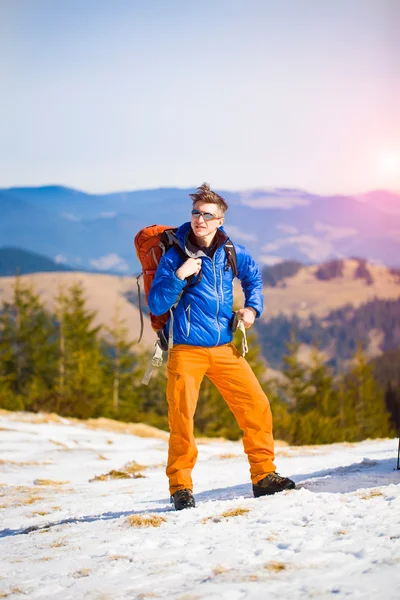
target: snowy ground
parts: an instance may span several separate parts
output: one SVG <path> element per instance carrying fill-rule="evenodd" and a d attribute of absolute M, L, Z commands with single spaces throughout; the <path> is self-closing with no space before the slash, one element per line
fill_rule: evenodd
<path fill-rule="evenodd" d="M 397 440 L 366 441 L 358 444 L 289 448 L 281 445 L 277 449 L 278 471 L 293 478 L 300 489 L 254 500 L 248 478 L 248 466 L 240 443 L 217 441 L 199 444 L 199 459 L 194 474 L 197 508 L 176 513 L 170 506 L 165 474 L 167 440 L 92 429 L 82 423 L 59 419 L 45 423 L 48 417 L 2 412 L 0 418 L 0 598 L 96 600 L 170 598 L 181 600 L 239 600 L 319 598 L 398 599 L 400 595 L 400 471 L 395 471 Z M 126 469 L 136 478 L 89 481 L 96 476 Z"/>

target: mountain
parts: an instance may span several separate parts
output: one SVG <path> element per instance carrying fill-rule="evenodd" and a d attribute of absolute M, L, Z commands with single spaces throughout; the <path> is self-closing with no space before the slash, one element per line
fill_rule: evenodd
<path fill-rule="evenodd" d="M 0 277 L 11 276 L 18 274 L 22 275 L 31 273 L 44 272 L 71 271 L 75 270 L 66 265 L 57 263 L 57 262 L 39 254 L 16 248 L 9 248 L 5 247 L 0 249 Z"/>
<path fill-rule="evenodd" d="M 0 190 L 0 246 L 17 247 L 45 255 L 74 268 L 95 271 L 108 271 L 121 274 L 138 273 L 139 265 L 133 246 L 133 238 L 139 229 L 154 222 L 174 226 L 189 220 L 191 205 L 189 194 L 194 189 L 166 188 L 99 194 L 90 194 L 62 186 L 46 186 L 34 188 L 12 188 Z M 395 267 L 400 265 L 400 194 L 382 190 L 351 196 L 320 196 L 301 190 L 281 188 L 277 189 L 256 189 L 238 192 L 219 190 L 229 203 L 225 229 L 235 242 L 244 244 L 261 264 L 269 265 L 292 259 L 304 263 L 319 263 L 330 259 L 360 256 L 377 263 Z"/>

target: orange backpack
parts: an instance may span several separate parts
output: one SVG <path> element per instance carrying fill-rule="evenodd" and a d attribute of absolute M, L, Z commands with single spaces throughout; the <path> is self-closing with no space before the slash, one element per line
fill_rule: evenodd
<path fill-rule="evenodd" d="M 141 322 L 141 329 L 138 342 L 140 342 L 143 332 L 143 315 L 141 303 L 139 278 L 143 275 L 145 299 L 146 304 L 148 307 L 148 296 L 160 259 L 168 249 L 174 246 L 180 251 L 183 257 L 187 256 L 179 244 L 176 235 L 177 228 L 163 225 L 153 225 L 144 228 L 136 234 L 134 241 L 137 256 L 142 266 L 142 272 L 137 278 L 139 306 Z M 161 315 L 157 316 L 150 313 L 151 324 L 154 331 L 158 332 L 163 329 L 169 318 L 170 314 L 169 311 Z"/>

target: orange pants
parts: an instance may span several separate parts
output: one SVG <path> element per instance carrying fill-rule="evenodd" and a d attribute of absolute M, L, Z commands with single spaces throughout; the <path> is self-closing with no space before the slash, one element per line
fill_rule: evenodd
<path fill-rule="evenodd" d="M 182 488 L 193 489 L 191 474 L 198 454 L 195 442 L 193 421 L 201 383 L 205 375 L 214 383 L 227 403 L 244 433 L 243 438 L 244 449 L 248 457 L 252 482 L 256 483 L 271 471 L 275 471 L 274 458 L 274 445 L 272 431 L 272 417 L 269 402 L 250 366 L 231 343 L 213 348 L 177 344 L 170 350 L 167 368 L 167 393 L 170 434 L 167 472 L 171 494 Z"/>

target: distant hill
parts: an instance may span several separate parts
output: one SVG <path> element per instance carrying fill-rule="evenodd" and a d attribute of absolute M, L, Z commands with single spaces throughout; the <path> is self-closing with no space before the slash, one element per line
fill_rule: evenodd
<path fill-rule="evenodd" d="M 0 189 L 0 239 L 2 246 L 22 248 L 45 255 L 54 260 L 58 256 L 75 269 L 96 272 L 111 272 L 123 275 L 136 274 L 140 269 L 133 245 L 134 236 L 142 227 L 156 223 L 176 226 L 190 219 L 191 199 L 188 195 L 195 189 L 169 188 L 128 191 L 105 194 L 89 194 L 69 187 L 53 186 Z M 229 207 L 224 226 L 228 234 L 235 243 L 245 245 L 260 265 L 274 265 L 286 260 L 310 264 L 359 256 L 369 261 L 400 268 L 400 194 L 384 190 L 371 191 L 363 195 L 341 195 L 323 196 L 296 189 L 267 188 L 238 191 L 218 190 L 227 200 Z M 273 272 L 270 281 L 274 282 L 277 272 Z"/>
<path fill-rule="evenodd" d="M 138 309 L 137 288 L 136 277 L 120 277 L 113 275 L 78 272 L 47 272 L 33 273 L 21 276 L 22 282 L 33 286 L 40 296 L 41 300 L 48 310 L 54 311 L 54 301 L 61 288 L 67 289 L 77 282 L 81 282 L 85 290 L 88 310 L 96 312 L 95 326 L 111 326 L 117 310 L 119 317 L 125 321 L 128 330 L 129 338 L 133 341 L 138 339 L 140 330 L 140 317 Z M 15 281 L 15 277 L 0 277 L 0 309 L 3 301 L 11 301 Z M 156 337 L 151 327 L 149 318 L 145 316 L 144 330 L 142 342 L 137 348 L 142 349 L 153 347 Z"/>
<path fill-rule="evenodd" d="M 400 271 L 371 264 L 360 258 L 312 265 L 306 265 L 290 262 L 264 272 L 265 282 L 264 289 L 265 311 L 255 326 L 264 356 L 272 368 L 282 369 L 282 357 L 293 330 L 304 348 L 317 343 L 324 354 L 335 367 L 343 366 L 351 357 L 359 342 L 363 342 L 368 358 L 376 357 L 388 349 L 400 347 Z M 34 273 L 24 276 L 37 289 L 45 304 L 51 309 L 60 286 L 68 287 L 78 280 L 84 284 L 89 308 L 99 313 L 95 325 L 111 325 L 117 307 L 125 320 L 132 340 L 138 340 L 140 326 L 136 277 L 73 272 Z M 10 300 L 15 279 L 13 276 L 0 278 L 0 306 L 3 300 Z M 144 341 L 139 347 L 148 347 L 154 345 L 155 335 L 151 328 L 146 308 L 143 301 L 145 324 Z M 240 284 L 236 279 L 234 288 L 237 304 L 243 306 L 243 299 Z"/>
<path fill-rule="evenodd" d="M 43 255 L 17 248 L 8 247 L 0 248 L 0 277 L 11 276 L 18 274 L 22 275 L 32 273 L 68 271 L 75 271 L 72 267 L 56 262 Z"/>
<path fill-rule="evenodd" d="M 378 356 L 384 351 L 400 347 L 400 270 L 368 263 L 365 259 L 356 258 L 347 260 L 333 260 L 317 265 L 303 265 L 291 261 L 263 269 L 265 309 L 263 315 L 255 323 L 264 357 L 274 369 L 282 369 L 282 357 L 286 351 L 286 345 L 293 334 L 304 347 L 318 345 L 333 367 L 340 368 L 351 358 L 361 342 L 368 357 Z"/>

